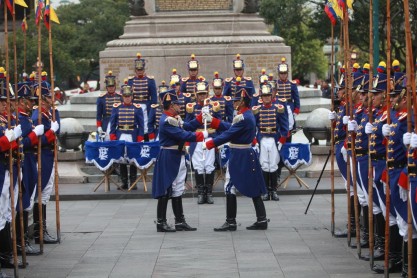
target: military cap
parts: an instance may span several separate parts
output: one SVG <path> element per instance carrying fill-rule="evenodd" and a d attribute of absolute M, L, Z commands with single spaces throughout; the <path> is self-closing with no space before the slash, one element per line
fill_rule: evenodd
<path fill-rule="evenodd" d="M 130 86 L 127 85 L 123 87 L 122 92 L 121 92 L 123 97 L 128 97 L 133 95 L 132 90 Z"/>
<path fill-rule="evenodd" d="M 137 53 L 137 58 L 135 60 L 135 70 L 145 70 L 145 68 L 146 64 L 145 59 L 142 58 L 141 53 Z"/>
<path fill-rule="evenodd" d="M 245 66 L 244 63 L 244 62 L 241 58 L 239 53 L 238 55 L 237 53 L 235 61 L 234 59 L 233 62 L 233 69 L 236 70 L 243 70 Z"/>
<path fill-rule="evenodd" d="M 199 64 L 198 60 L 195 59 L 195 54 L 191 54 L 191 59 L 189 60 L 187 64 L 188 68 L 188 70 L 198 70 L 199 66 Z"/>
<path fill-rule="evenodd" d="M 170 85 L 173 81 L 176 85 L 179 85 L 181 80 L 181 75 L 177 74 L 177 72 L 175 68 L 173 69 L 172 70 L 172 75 L 170 77 Z"/>
<path fill-rule="evenodd" d="M 116 86 L 116 78 L 113 74 L 112 71 L 108 71 L 108 73 L 105 77 L 105 81 L 106 87 L 109 87 Z"/>
<path fill-rule="evenodd" d="M 208 82 L 204 81 L 203 82 L 204 78 L 200 77 L 200 81 L 196 83 L 196 92 L 197 94 L 204 93 L 208 93 L 209 87 Z"/>
<path fill-rule="evenodd" d="M 261 96 L 270 95 L 272 95 L 272 89 L 271 85 L 266 82 L 262 84 L 261 83 L 260 90 Z"/>
<path fill-rule="evenodd" d="M 162 84 L 158 86 L 158 90 L 160 94 L 161 93 L 168 91 L 169 87 L 168 85 L 167 87 L 165 80 L 164 80 L 161 82 Z"/>
<path fill-rule="evenodd" d="M 159 93 L 159 97 L 164 105 L 172 103 L 177 104 L 179 103 L 178 97 L 174 89 L 171 89 L 164 92 Z"/>
<path fill-rule="evenodd" d="M 42 97 L 52 97 L 50 84 L 46 81 L 42 81 L 41 84 L 41 88 L 39 88 L 39 84 L 37 83 L 35 83 L 33 87 L 34 87 L 36 94 L 36 96 L 39 96 L 40 93 Z"/>
<path fill-rule="evenodd" d="M 217 72 L 218 71 L 214 72 L 214 78 L 212 84 L 213 88 L 222 88 L 223 86 L 223 79 L 219 77 L 219 73 Z"/>

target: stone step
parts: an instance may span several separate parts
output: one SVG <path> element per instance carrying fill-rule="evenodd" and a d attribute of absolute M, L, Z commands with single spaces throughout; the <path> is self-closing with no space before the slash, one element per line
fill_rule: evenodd
<path fill-rule="evenodd" d="M 321 98 L 322 94 L 321 90 L 319 89 L 310 88 L 304 87 L 299 86 L 298 88 L 300 99 L 309 98 Z"/>
<path fill-rule="evenodd" d="M 94 104 L 94 108 L 95 107 L 97 98 L 103 92 L 99 91 L 94 91 L 96 92 L 92 92 L 85 94 L 72 95 L 71 100 L 70 99 L 71 104 L 80 104 L 89 105 Z"/>
<path fill-rule="evenodd" d="M 316 109 L 319 108 L 325 108 L 330 109 L 331 104 L 331 100 L 330 99 L 322 98 L 308 98 L 306 99 L 301 99 L 300 102 L 300 112 L 302 113 L 306 113 L 311 112 Z"/>

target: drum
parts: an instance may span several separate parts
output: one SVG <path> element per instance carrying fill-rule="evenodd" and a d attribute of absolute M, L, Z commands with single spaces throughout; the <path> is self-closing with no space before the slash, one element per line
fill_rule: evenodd
<path fill-rule="evenodd" d="M 125 147 L 125 141 L 113 141 L 99 142 L 95 142 L 85 141 L 85 149 L 86 163 L 93 163 L 96 167 L 102 171 L 105 171 L 111 167 L 115 163 L 120 163 L 124 161 Z"/>
<path fill-rule="evenodd" d="M 312 162 L 312 155 L 310 149 L 310 144 L 294 143 L 285 143 L 282 147 L 280 153 L 281 158 L 286 166 L 290 169 L 295 169 L 302 165 L 306 165 L 307 166 L 311 164 Z"/>
<path fill-rule="evenodd" d="M 135 142 L 125 142 L 126 150 L 126 158 L 129 163 L 134 164 L 137 168 L 141 169 L 145 169 L 149 168 L 156 159 L 159 153 L 160 148 L 159 141 L 155 141 L 153 142 L 145 142 L 141 143 Z"/>

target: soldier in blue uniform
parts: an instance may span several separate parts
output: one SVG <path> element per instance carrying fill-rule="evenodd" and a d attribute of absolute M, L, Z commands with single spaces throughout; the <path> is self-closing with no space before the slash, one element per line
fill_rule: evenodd
<path fill-rule="evenodd" d="M 53 244 L 58 243 L 58 240 L 48 233 L 46 222 L 46 207 L 53 189 L 55 177 L 54 170 L 56 166 L 54 164 L 54 145 L 56 141 L 56 137 L 59 133 L 60 122 L 59 111 L 54 106 L 52 102 L 52 97 L 50 85 L 48 82 L 42 80 L 40 89 L 36 84 L 34 88 L 37 95 L 41 94 L 42 103 L 41 110 L 41 122 L 44 126 L 44 134 L 40 137 L 42 149 L 41 152 L 42 186 L 41 184 L 42 192 L 42 212 L 43 234 L 43 240 L 45 244 Z M 35 242 L 39 243 L 40 220 L 38 201 L 38 197 L 35 197 L 35 201 L 33 213 L 34 229 L 34 234 Z M 32 115 L 32 120 L 34 123 L 38 123 L 39 109 L 35 106 Z M 55 111 L 55 122 L 52 119 L 53 108 Z"/>
<path fill-rule="evenodd" d="M 175 90 L 177 95 L 178 101 L 179 106 L 180 104 L 180 112 L 179 116 L 183 119 L 185 119 L 186 112 L 186 105 L 191 102 L 195 102 L 195 91 L 193 91 L 193 93 L 182 92 L 181 81 L 181 77 L 178 73 L 177 75 L 176 69 L 172 69 L 172 74 L 170 77 L 170 88 Z"/>
<path fill-rule="evenodd" d="M 28 237 L 28 223 L 29 213 L 32 212 L 33 208 L 37 182 L 38 178 L 37 167 L 37 160 L 36 149 L 38 142 L 38 136 L 44 135 L 44 128 L 43 124 L 37 125 L 33 128 L 33 122 L 31 118 L 32 109 L 37 97 L 32 96 L 28 82 L 18 82 L 18 105 L 17 109 L 19 124 L 21 125 L 22 133 L 21 143 L 23 146 L 24 158 L 22 162 L 22 186 L 23 224 L 24 222 L 23 231 L 18 223 L 16 226 L 17 246 L 18 254 L 22 253 L 22 248 L 20 239 L 23 232 L 25 240 L 25 244 L 24 248 L 27 256 L 29 256 L 41 254 L 39 249 L 31 244 Z M 17 210 L 16 219 L 20 219 L 20 213 L 18 205 Z"/>
<path fill-rule="evenodd" d="M 147 76 L 145 73 L 145 65 L 146 67 L 145 59 L 142 58 L 140 53 L 137 53 L 137 58 L 135 61 L 135 77 L 134 77 L 128 81 L 128 85 L 131 87 L 133 95 L 133 103 L 141 106 L 143 113 L 143 119 L 144 125 L 143 129 L 145 141 L 149 141 L 148 134 L 148 117 L 150 109 L 150 104 L 158 104 L 157 94 L 157 90 L 155 81 L 153 76 Z"/>
<path fill-rule="evenodd" d="M 110 123 L 110 119 L 112 110 L 115 103 L 119 103 L 122 101 L 122 97 L 116 93 L 116 78 L 110 70 L 105 78 L 106 88 L 107 92 L 103 93 L 98 97 L 96 102 L 97 108 L 97 114 L 96 119 L 97 131 L 100 136 L 105 137 L 109 141 Z"/>
<path fill-rule="evenodd" d="M 170 90 L 160 94 L 161 101 L 163 105 L 164 110 L 160 120 L 159 131 L 159 139 L 161 148 L 155 163 L 152 185 L 152 194 L 153 198 L 158 199 L 157 212 L 157 232 L 164 232 L 187 231 L 195 231 L 197 228 L 190 227 L 186 222 L 183 214 L 182 197 L 185 186 L 185 180 L 187 171 L 185 163 L 185 153 L 184 146 L 185 142 L 201 142 L 208 137 L 208 131 L 198 132 L 192 132 L 186 131 L 182 128 L 181 121 L 178 116 L 180 108 L 177 102 L 178 98 L 174 90 Z M 175 217 L 175 229 L 167 224 L 166 213 L 169 197 L 172 201 L 172 206 Z M 202 123 L 202 115 L 198 117 L 189 123 L 184 123 L 190 129 L 196 128 Z"/>
<path fill-rule="evenodd" d="M 225 131 L 220 135 L 204 144 L 204 148 L 211 149 L 230 141 L 230 154 L 229 165 L 227 171 L 230 178 L 226 180 L 225 184 L 226 202 L 226 221 L 222 226 L 213 229 L 215 231 L 235 231 L 237 227 L 236 220 L 237 205 L 236 196 L 236 189 L 245 196 L 252 198 L 256 211 L 257 221 L 252 225 L 247 227 L 248 230 L 266 230 L 268 226 L 268 221 L 264 205 L 261 196 L 266 193 L 265 183 L 262 174 L 262 170 L 257 155 L 252 147 L 256 132 L 256 120 L 250 108 L 253 88 L 244 87 L 239 85 L 236 88 L 236 94 L 233 100 L 235 109 L 239 113 L 234 117 L 232 124 L 225 122 L 221 122 L 217 119 L 213 118 L 208 114 L 204 114 L 211 122 L 211 126 Z"/>
<path fill-rule="evenodd" d="M 161 98 L 159 97 L 159 101 L 160 100 L 158 104 L 153 104 L 151 105 L 151 109 L 149 114 L 148 127 L 149 141 L 153 141 L 158 140 L 159 128 L 160 117 L 161 117 L 163 110 L 163 106 L 161 102 Z M 159 96 L 167 91 L 169 90 L 169 88 L 166 84 L 164 80 L 163 80 L 161 85 L 157 88 L 159 88 Z"/>
<path fill-rule="evenodd" d="M 123 99 L 123 103 L 118 103 L 114 104 L 110 121 L 110 140 L 123 140 L 129 142 L 144 142 L 144 112 L 142 109 L 140 104 L 133 103 L 133 95 L 130 86 L 124 87 L 122 95 Z M 122 189 L 128 189 L 128 184 L 127 165 L 122 163 L 120 166 L 120 174 L 122 182 Z M 130 165 L 130 176 L 130 184 L 132 184 L 136 181 L 137 175 L 137 169 L 135 165 Z M 131 189 L 137 189 L 136 186 Z"/>
<path fill-rule="evenodd" d="M 273 200 L 278 202 L 279 198 L 277 193 L 278 165 L 280 158 L 279 152 L 282 146 L 286 141 L 286 137 L 288 133 L 288 115 L 286 105 L 272 103 L 272 89 L 266 79 L 260 88 L 261 99 L 258 105 L 251 108 L 255 116 L 257 127 L 257 140 L 260 146 L 260 156 L 259 158 L 264 178 L 268 191 L 269 192 L 262 196 L 263 201 Z"/>
<path fill-rule="evenodd" d="M 196 93 L 196 83 L 200 82 L 199 77 L 198 79 L 199 68 L 199 64 L 198 60 L 195 59 L 195 55 L 191 53 L 191 60 L 189 60 L 187 64 L 189 75 L 190 76 L 181 79 L 182 84 L 181 82 L 180 92 L 184 94 L 186 94 L 186 93 L 190 94 L 190 100 L 191 102 L 195 102 L 196 98 L 195 91 Z"/>
<path fill-rule="evenodd" d="M 287 106 L 291 111 L 292 115 L 289 119 L 289 127 L 290 131 L 296 128 L 295 120 L 296 116 L 300 113 L 300 99 L 296 83 L 288 80 L 288 76 L 289 66 L 284 62 L 278 65 L 278 72 L 279 78 L 276 83 L 277 83 L 277 98 L 285 98 L 287 101 Z M 289 136 L 287 141 L 291 142 L 291 136 Z"/>
<path fill-rule="evenodd" d="M 233 60 L 233 69 L 235 76 L 230 78 L 226 78 L 225 80 L 224 95 L 227 96 L 234 98 L 236 93 L 236 80 L 238 77 L 242 80 L 239 81 L 240 86 L 245 86 L 249 88 L 251 96 L 255 95 L 255 91 L 253 82 L 251 77 L 245 77 L 244 75 L 244 71 L 245 65 L 243 60 L 241 59 L 240 54 L 237 54 L 235 60 Z"/>
<path fill-rule="evenodd" d="M 219 77 L 219 73 L 215 71 L 214 76 L 214 78 L 212 82 L 212 84 L 214 95 L 210 97 L 210 101 L 218 102 L 220 104 L 220 108 L 219 112 L 221 119 L 221 120 L 232 123 L 233 117 L 233 104 L 231 100 L 231 97 L 225 96 L 223 94 L 224 81 L 223 79 Z"/>
<path fill-rule="evenodd" d="M 198 191 L 198 198 L 197 203 L 202 204 L 206 203 L 211 204 L 215 203 L 212 197 L 212 188 L 214 183 L 215 165 L 214 167 L 215 157 L 215 150 L 202 150 L 202 143 L 197 142 L 197 143 L 190 143 L 190 156 L 195 173 L 195 179 Z M 207 82 L 202 79 L 196 85 L 197 102 L 192 102 L 187 104 L 185 122 L 190 122 L 194 119 L 201 113 L 203 108 L 207 109 L 213 113 L 213 116 L 220 119 L 221 117 L 219 113 L 221 108 L 219 102 L 209 102 L 208 96 L 209 86 Z M 215 130 L 208 128 L 208 131 L 210 135 L 210 139 L 214 136 Z M 204 125 L 200 125 L 196 131 L 204 131 Z"/>

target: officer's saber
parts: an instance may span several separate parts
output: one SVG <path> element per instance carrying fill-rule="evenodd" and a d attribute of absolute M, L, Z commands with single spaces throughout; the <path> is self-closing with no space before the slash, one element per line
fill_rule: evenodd
<path fill-rule="evenodd" d="M 204 119 L 204 131 L 207 132 L 207 119 Z M 203 149 L 202 160 L 203 158 L 203 164 L 205 160 L 205 151 L 206 153 L 205 149 Z M 202 141 L 205 142 L 205 139 Z"/>

